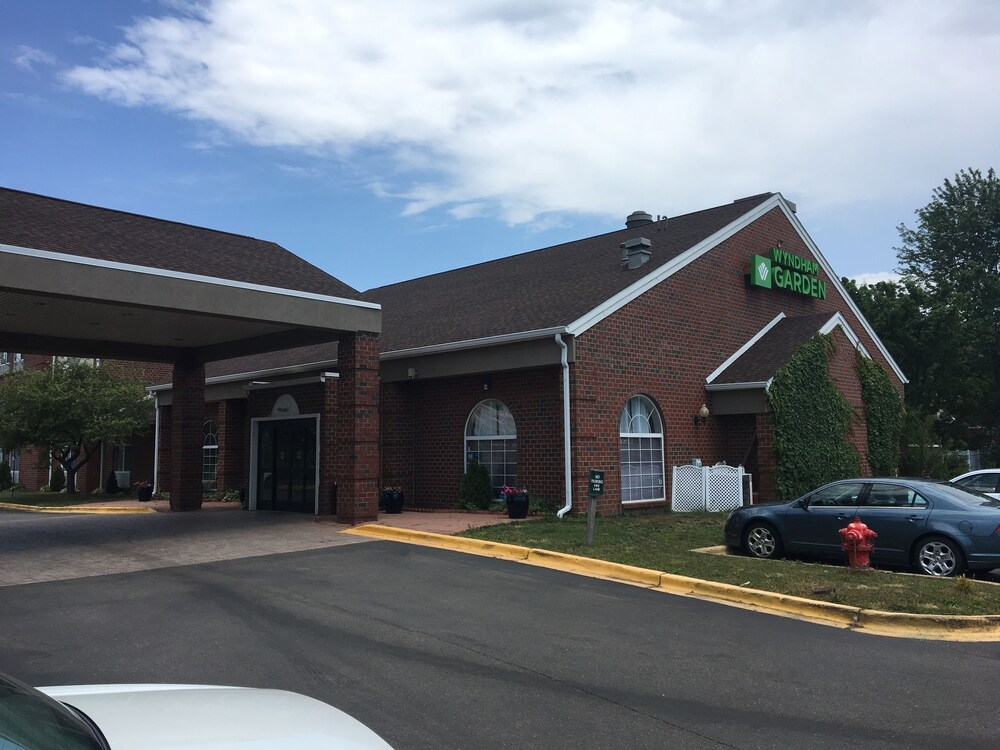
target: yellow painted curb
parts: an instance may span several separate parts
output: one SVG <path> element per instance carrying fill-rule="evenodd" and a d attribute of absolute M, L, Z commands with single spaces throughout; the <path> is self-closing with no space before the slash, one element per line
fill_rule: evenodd
<path fill-rule="evenodd" d="M 662 574 L 657 571 L 559 552 L 537 549 L 529 549 L 527 557 L 527 561 L 564 571 L 613 579 L 635 584 L 653 587 L 659 586 Z"/>
<path fill-rule="evenodd" d="M 25 511 L 38 513 L 87 514 L 127 514 L 156 513 L 155 508 L 143 507 L 86 507 L 74 506 L 52 507 L 39 506 L 10 503 L 0 503 L 0 509 Z"/>
<path fill-rule="evenodd" d="M 380 524 L 364 524 L 344 530 L 344 533 L 374 537 L 426 546 L 436 547 L 511 560 L 526 560 L 528 556 L 528 548 L 502 543 L 485 541 L 379 525 Z"/>
<path fill-rule="evenodd" d="M 507 559 L 561 570 L 567 572 L 623 582 L 675 594 L 713 601 L 876 635 L 954 641 L 1000 641 L 1000 615 L 976 616 L 948 616 L 882 612 L 677 575 L 616 563 L 546 550 L 371 524 L 366 524 L 343 531 L 347 533 Z"/>

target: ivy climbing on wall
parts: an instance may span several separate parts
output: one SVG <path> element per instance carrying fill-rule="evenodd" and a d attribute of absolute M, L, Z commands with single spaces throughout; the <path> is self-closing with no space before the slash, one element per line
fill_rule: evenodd
<path fill-rule="evenodd" d="M 855 366 L 860 383 L 868 435 L 868 458 L 872 473 L 876 476 L 893 476 L 897 474 L 900 460 L 900 442 L 904 413 L 904 406 L 898 392 L 893 386 L 886 370 L 877 363 L 857 352 Z"/>
<path fill-rule="evenodd" d="M 860 471 L 859 454 L 847 440 L 854 412 L 829 375 L 828 363 L 835 346 L 832 335 L 817 335 L 812 340 L 798 348 L 783 367 L 776 372 L 767 394 L 774 422 L 774 449 L 776 461 L 776 486 L 779 499 L 791 500 L 831 481 L 858 475 Z"/>

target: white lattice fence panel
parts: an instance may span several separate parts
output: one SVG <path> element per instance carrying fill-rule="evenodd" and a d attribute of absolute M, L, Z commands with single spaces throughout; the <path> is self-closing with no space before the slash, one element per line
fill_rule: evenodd
<path fill-rule="evenodd" d="M 705 468 L 708 473 L 708 495 L 706 505 L 707 510 L 714 512 L 731 510 L 743 506 L 743 474 L 742 467 L 737 467 L 723 465 Z"/>
<path fill-rule="evenodd" d="M 686 512 L 705 509 L 704 480 L 703 467 L 691 465 L 673 466 L 672 499 L 672 510 Z"/>

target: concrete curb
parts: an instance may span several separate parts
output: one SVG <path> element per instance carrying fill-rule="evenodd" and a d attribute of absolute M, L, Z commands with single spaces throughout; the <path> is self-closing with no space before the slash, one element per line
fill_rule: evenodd
<path fill-rule="evenodd" d="M 26 505 L 11 503 L 0 503 L 0 509 L 40 513 L 85 514 L 125 514 L 156 513 L 155 508 L 143 507 L 91 507 L 75 506 L 53 507 Z"/>
<path fill-rule="evenodd" d="M 659 590 L 668 593 L 693 597 L 876 635 L 954 641 L 1000 641 L 1000 615 L 970 616 L 948 616 L 882 612 L 698 579 L 616 563 L 552 551 L 372 524 L 345 529 L 345 533 L 506 559 L 593 577 L 603 578 Z"/>

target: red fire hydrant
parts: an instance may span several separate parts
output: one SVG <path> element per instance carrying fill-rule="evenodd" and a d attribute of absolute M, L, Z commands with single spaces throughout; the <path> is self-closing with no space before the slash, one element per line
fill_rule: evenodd
<path fill-rule="evenodd" d="M 869 568 L 869 554 L 874 548 L 873 540 L 878 534 L 865 525 L 859 517 L 855 517 L 847 527 L 840 529 L 839 533 L 843 539 L 842 549 L 848 553 L 848 569 Z"/>

